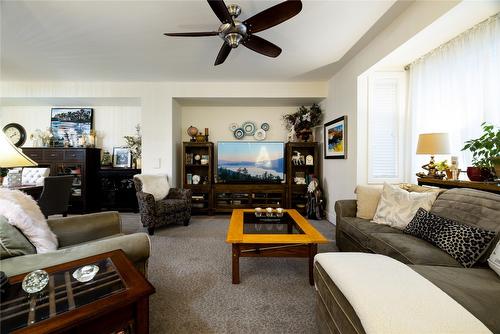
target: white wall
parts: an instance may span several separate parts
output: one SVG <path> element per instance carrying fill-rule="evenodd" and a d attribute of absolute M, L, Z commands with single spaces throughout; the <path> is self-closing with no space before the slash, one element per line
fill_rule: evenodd
<path fill-rule="evenodd" d="M 209 140 L 215 143 L 218 141 L 229 140 L 236 140 L 233 135 L 233 132 L 229 130 L 229 125 L 234 122 L 240 125 L 246 121 L 253 121 L 259 128 L 263 122 L 267 122 L 270 126 L 270 130 L 266 133 L 266 140 L 277 141 L 286 141 L 287 131 L 282 122 L 282 115 L 295 112 L 298 107 L 265 107 L 261 106 L 257 107 L 239 106 L 182 106 L 182 141 L 189 141 L 190 137 L 186 134 L 186 129 L 192 125 L 196 127 L 204 134 L 204 128 L 209 127 Z M 243 140 L 253 141 L 255 138 L 246 136 Z"/>
<path fill-rule="evenodd" d="M 165 82 L 21 82 L 4 82 L 0 82 L 0 101 L 18 99 L 59 99 L 70 98 L 93 99 L 124 99 L 135 98 L 141 100 L 141 122 L 143 138 L 143 154 L 142 165 L 144 173 L 166 173 L 176 183 L 174 179 L 177 175 L 177 163 L 175 159 L 176 145 L 181 139 L 177 132 L 178 128 L 174 123 L 179 123 L 174 114 L 175 106 L 173 102 L 176 98 L 231 98 L 280 99 L 303 98 L 318 100 L 326 98 L 327 87 L 325 82 L 267 82 L 263 83 L 255 82 L 240 83 L 236 82 L 227 83 L 221 82 L 185 82 L 181 83 Z M 122 117 L 118 122 L 127 122 Z"/>
<path fill-rule="evenodd" d="M 141 108 L 136 106 L 94 106 L 94 128 L 97 132 L 97 146 L 112 153 L 113 147 L 125 146 L 125 142 L 122 136 L 135 134 L 135 126 L 141 123 Z M 0 124 L 3 128 L 5 124 L 13 122 L 20 124 L 27 130 L 28 138 L 23 147 L 28 147 L 32 146 L 32 142 L 28 136 L 37 129 L 44 130 L 50 126 L 50 118 L 52 106 L 2 106 L 0 109 Z M 87 105 L 81 105 L 79 106 L 63 106 L 66 107 L 90 107 Z"/>
<path fill-rule="evenodd" d="M 344 115 L 348 116 L 348 158 L 344 160 L 325 160 L 323 166 L 323 184 L 325 193 L 328 199 L 327 208 L 328 217 L 332 222 L 335 218 L 334 213 L 334 202 L 340 199 L 354 198 L 354 191 L 357 181 L 358 164 L 366 164 L 366 156 L 358 155 L 358 144 L 357 137 L 358 121 L 357 117 L 358 103 L 358 77 L 387 55 L 452 8 L 460 1 L 416 1 L 411 5 L 337 72 L 328 82 L 328 97 L 324 104 L 326 122 Z"/>

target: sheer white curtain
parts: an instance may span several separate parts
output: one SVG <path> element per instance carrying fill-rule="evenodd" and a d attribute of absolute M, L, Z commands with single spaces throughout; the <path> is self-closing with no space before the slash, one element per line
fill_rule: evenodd
<path fill-rule="evenodd" d="M 416 156 L 416 145 L 419 133 L 440 132 L 448 132 L 450 136 L 451 154 L 459 156 L 459 166 L 463 171 L 471 162 L 471 155 L 467 152 L 460 151 L 466 140 L 478 137 L 481 132 L 480 124 L 485 121 L 500 126 L 500 14 L 497 14 L 467 31 L 423 57 L 410 64 L 409 79 L 409 103 L 408 132 L 411 151 L 409 155 L 412 159 L 411 168 L 412 181 L 416 180 L 414 174 L 421 170 L 420 166 L 428 162 L 429 156 Z M 436 157 L 436 160 L 441 160 L 449 157 Z"/>

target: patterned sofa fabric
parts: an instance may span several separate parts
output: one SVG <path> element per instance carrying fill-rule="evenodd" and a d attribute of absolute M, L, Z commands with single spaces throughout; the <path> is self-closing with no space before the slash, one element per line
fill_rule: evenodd
<path fill-rule="evenodd" d="M 143 186 L 141 180 L 138 178 L 134 177 L 134 181 L 141 217 L 141 221 L 144 227 L 147 227 L 150 235 L 153 235 L 156 227 L 176 223 L 183 223 L 184 225 L 188 225 L 191 217 L 191 197 L 192 193 L 190 189 L 186 189 L 170 188 L 168 194 L 164 199 L 156 201 L 152 195 L 142 191 Z"/>

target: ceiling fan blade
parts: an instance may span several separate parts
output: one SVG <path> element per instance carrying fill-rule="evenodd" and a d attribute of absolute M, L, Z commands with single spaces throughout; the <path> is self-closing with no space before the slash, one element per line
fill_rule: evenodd
<path fill-rule="evenodd" d="M 218 34 L 219 33 L 214 31 L 212 32 L 195 32 L 175 33 L 165 33 L 163 34 L 167 36 L 178 37 L 194 37 L 213 36 L 217 36 Z"/>
<path fill-rule="evenodd" d="M 244 21 L 244 23 L 252 34 L 270 28 L 283 22 L 291 18 L 296 15 L 301 11 L 302 7 L 302 2 L 298 0 L 290 0 L 280 3 L 261 12 Z"/>
<path fill-rule="evenodd" d="M 245 45 L 248 48 L 258 53 L 271 57 L 276 58 L 282 51 L 282 49 L 274 44 L 258 36 L 252 35 L 241 44 Z"/>
<path fill-rule="evenodd" d="M 232 17 L 230 14 L 228 9 L 223 0 L 207 0 L 209 4 L 213 11 L 222 23 L 233 23 Z"/>
<path fill-rule="evenodd" d="M 225 42 L 224 42 L 218 54 L 214 64 L 216 66 L 221 64 L 225 61 L 229 54 L 232 48 Z"/>

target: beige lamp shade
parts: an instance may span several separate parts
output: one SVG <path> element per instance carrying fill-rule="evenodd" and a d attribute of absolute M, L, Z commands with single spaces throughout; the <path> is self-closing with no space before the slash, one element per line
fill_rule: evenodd
<path fill-rule="evenodd" d="M 26 167 L 33 166 L 37 166 L 37 163 L 25 155 L 21 150 L 16 147 L 11 142 L 1 130 L 0 133 L 0 168 Z"/>
<path fill-rule="evenodd" d="M 416 154 L 428 154 L 432 155 L 439 154 L 450 154 L 449 138 L 448 133 L 429 133 L 425 134 L 420 134 L 419 137 Z"/>

